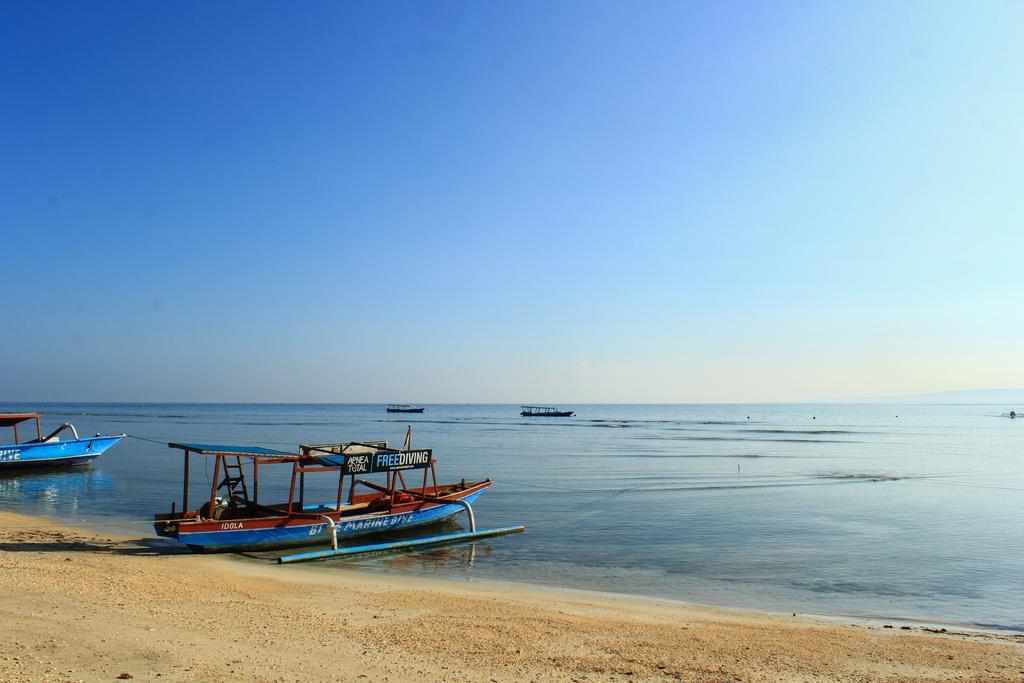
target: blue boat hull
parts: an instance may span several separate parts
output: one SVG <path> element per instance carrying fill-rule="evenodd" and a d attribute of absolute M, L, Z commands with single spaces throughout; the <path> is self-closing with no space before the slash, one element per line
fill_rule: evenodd
<path fill-rule="evenodd" d="M 299 524 L 282 517 L 279 522 L 271 526 L 264 526 L 268 520 L 259 520 L 257 528 L 245 528 L 251 521 L 224 522 L 221 529 L 215 531 L 191 532 L 180 529 L 172 533 L 167 533 L 161 524 L 154 525 L 159 535 L 173 537 L 198 552 L 222 552 L 246 550 L 261 550 L 331 543 L 331 534 L 329 526 L 324 520 L 304 520 Z M 465 510 L 459 504 L 443 504 L 394 514 L 369 514 L 341 518 L 337 523 L 337 536 L 339 541 L 369 535 L 415 528 L 438 523 L 451 519 Z M 470 503 L 476 500 L 486 488 L 466 496 L 463 500 Z M 316 508 L 306 508 L 306 512 L 316 511 Z"/>
<path fill-rule="evenodd" d="M 87 464 L 122 439 L 123 435 L 114 436 L 99 436 L 80 439 L 37 443 L 25 443 L 0 446 L 0 470 L 33 467 L 62 467 Z"/>

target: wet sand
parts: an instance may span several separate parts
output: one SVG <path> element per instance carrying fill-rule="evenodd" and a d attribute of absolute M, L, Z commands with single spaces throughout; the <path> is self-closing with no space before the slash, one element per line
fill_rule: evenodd
<path fill-rule="evenodd" d="M 932 633 L 916 626 L 907 630 L 799 617 L 747 613 L 636 598 L 484 582 L 458 582 L 303 566 L 284 566 L 228 556 L 173 555 L 154 543 L 64 527 L 46 519 L 0 512 L 0 612 L 5 633 L 0 642 L 0 679 L 7 681 L 126 680 L 164 681 L 407 681 L 584 681 L 671 680 L 702 681 L 1024 681 L 1024 637 L 975 633 Z"/>

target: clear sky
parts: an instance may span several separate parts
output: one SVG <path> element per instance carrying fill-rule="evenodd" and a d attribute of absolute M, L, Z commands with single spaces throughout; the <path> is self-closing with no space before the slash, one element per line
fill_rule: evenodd
<path fill-rule="evenodd" d="M 800 400 L 1024 385 L 1024 6 L 1023 2 L 428 2 L 7 2 L 0 5 L 0 223 L 6 308 L 0 358 L 0 400 L 170 401 L 673 402 Z"/>

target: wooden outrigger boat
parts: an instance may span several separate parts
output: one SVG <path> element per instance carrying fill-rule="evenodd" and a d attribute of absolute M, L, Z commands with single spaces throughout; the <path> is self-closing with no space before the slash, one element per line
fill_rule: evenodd
<path fill-rule="evenodd" d="M 298 454 L 252 446 L 232 446 L 170 442 L 169 447 L 184 450 L 184 480 L 181 512 L 177 512 L 174 502 L 169 513 L 154 515 L 154 525 L 158 535 L 174 538 L 197 552 L 233 551 L 282 548 L 329 542 L 337 549 L 337 540 L 430 525 L 451 519 L 465 510 L 469 514 L 472 533 L 477 533 L 470 504 L 492 485 L 492 480 L 438 484 L 432 449 L 390 449 L 384 441 L 299 446 Z M 193 455 L 214 457 L 214 480 L 207 500 L 197 510 L 188 509 L 190 460 Z M 259 500 L 260 471 L 268 465 L 291 465 L 290 495 L 286 503 L 264 504 Z M 337 478 L 337 499 L 328 503 L 308 504 L 305 498 L 305 476 L 311 473 L 333 473 Z M 411 486 L 406 483 L 405 475 L 422 469 L 422 480 Z M 385 474 L 384 485 L 357 477 L 377 473 Z M 247 464 L 251 472 L 251 489 L 244 472 Z M 368 490 L 364 493 L 356 493 L 357 486 Z"/>
<path fill-rule="evenodd" d="M 424 408 L 409 404 L 389 404 L 385 410 L 389 413 L 424 413 Z"/>
<path fill-rule="evenodd" d="M 13 427 L 14 443 L 0 446 L 0 469 L 10 469 L 32 467 L 62 467 L 87 464 L 122 439 L 124 434 L 105 436 L 97 435 L 93 437 L 79 438 L 75 426 L 65 423 L 44 438 L 41 432 L 41 413 L 6 413 L 0 415 L 0 427 Z M 34 420 L 37 434 L 35 439 L 19 442 L 18 424 Z M 60 435 L 70 431 L 71 439 L 60 439 Z"/>
<path fill-rule="evenodd" d="M 574 411 L 559 411 L 556 407 L 544 406 L 521 406 L 522 410 L 520 414 L 524 417 L 570 417 L 574 416 Z"/>

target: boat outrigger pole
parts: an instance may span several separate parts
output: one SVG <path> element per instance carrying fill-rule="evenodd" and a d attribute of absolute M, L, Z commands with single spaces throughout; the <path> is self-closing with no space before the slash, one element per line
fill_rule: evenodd
<path fill-rule="evenodd" d="M 464 542 L 494 536 L 523 532 L 526 527 L 520 526 L 490 529 L 479 531 L 462 532 L 396 542 L 349 547 L 340 549 L 336 547 L 336 537 L 334 541 L 335 547 L 329 550 L 315 551 L 282 556 L 277 559 L 279 564 L 292 563 L 315 560 L 398 551 L 417 547 L 441 545 Z"/>

